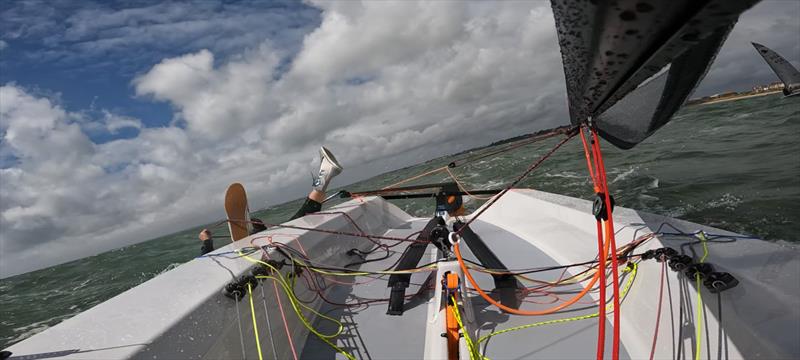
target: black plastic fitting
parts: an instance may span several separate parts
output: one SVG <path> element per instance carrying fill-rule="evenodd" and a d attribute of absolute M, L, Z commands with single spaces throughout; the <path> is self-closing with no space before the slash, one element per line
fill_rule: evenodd
<path fill-rule="evenodd" d="M 592 211 L 594 216 L 598 221 L 603 220 L 603 221 L 608 220 L 607 206 L 604 193 L 598 192 L 593 203 Z M 613 196 L 609 194 L 610 202 L 610 207 L 612 214 L 615 206 L 615 201 Z"/>
<path fill-rule="evenodd" d="M 683 271 L 690 267 L 693 261 L 691 257 L 687 255 L 677 255 L 670 258 L 668 262 L 669 267 L 674 271 L 678 272 Z"/>
<path fill-rule="evenodd" d="M 736 286 L 739 284 L 739 281 L 729 273 L 725 272 L 710 272 L 705 278 L 703 283 L 706 288 L 708 288 L 711 293 L 718 293 L 727 290 Z"/>
<path fill-rule="evenodd" d="M 227 284 L 223 289 L 223 295 L 232 299 L 239 301 L 241 301 L 245 292 L 245 291 L 242 285 L 239 281 L 234 281 Z"/>
<path fill-rule="evenodd" d="M 688 267 L 685 273 L 687 277 L 694 278 L 698 275 L 702 278 L 706 278 L 707 275 L 711 274 L 714 270 L 712 265 L 708 263 L 697 263 Z"/>

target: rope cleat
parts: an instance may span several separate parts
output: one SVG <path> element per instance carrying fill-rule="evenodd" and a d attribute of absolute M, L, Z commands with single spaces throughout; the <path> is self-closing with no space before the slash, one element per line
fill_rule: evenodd
<path fill-rule="evenodd" d="M 718 293 L 727 290 L 736 286 L 739 284 L 739 281 L 729 273 L 725 272 L 710 272 L 705 278 L 703 284 L 708 288 L 711 293 Z"/>
<path fill-rule="evenodd" d="M 697 275 L 704 279 L 713 272 L 713 266 L 708 263 L 698 263 L 692 265 L 688 267 L 685 273 L 688 277 L 693 278 Z"/>
<path fill-rule="evenodd" d="M 693 261 L 691 257 L 687 255 L 677 255 L 670 258 L 668 264 L 670 268 L 674 271 L 678 272 L 686 270 L 691 265 Z"/>
<path fill-rule="evenodd" d="M 245 289 L 239 281 L 234 281 L 227 284 L 223 289 L 222 293 L 227 297 L 233 299 L 237 301 L 241 301 L 245 293 Z"/>

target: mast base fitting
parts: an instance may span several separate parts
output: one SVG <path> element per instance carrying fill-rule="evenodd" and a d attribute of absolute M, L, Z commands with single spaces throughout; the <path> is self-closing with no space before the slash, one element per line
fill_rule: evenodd
<path fill-rule="evenodd" d="M 606 202 L 604 193 L 600 192 L 595 194 L 596 196 L 592 208 L 592 212 L 596 219 L 599 221 L 603 220 L 604 221 L 608 220 L 608 214 Z M 615 205 L 615 200 L 613 195 L 609 195 L 611 206 L 611 212 L 613 212 Z"/>

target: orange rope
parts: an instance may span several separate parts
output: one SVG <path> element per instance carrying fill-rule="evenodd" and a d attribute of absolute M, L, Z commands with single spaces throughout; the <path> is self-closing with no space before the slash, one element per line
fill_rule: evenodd
<path fill-rule="evenodd" d="M 595 188 L 600 190 L 603 194 L 606 207 L 607 220 L 604 221 L 605 237 L 605 247 L 610 247 L 615 255 L 617 251 L 615 239 L 611 202 L 606 173 L 599 141 L 599 137 L 595 128 L 591 128 L 591 140 L 593 158 L 596 172 L 595 173 L 598 183 L 595 184 Z M 619 301 L 619 287 L 618 260 L 616 255 L 611 258 L 614 314 L 613 321 L 612 356 L 613 359 L 618 359 L 619 355 L 620 312 Z M 604 345 L 604 341 L 600 337 L 604 338 L 604 332 L 599 334 L 598 345 L 598 359 L 602 359 L 603 352 L 600 351 Z"/>
<path fill-rule="evenodd" d="M 580 128 L 580 133 L 584 151 L 585 158 L 587 163 L 587 168 L 589 172 L 590 176 L 592 180 L 595 192 L 600 192 L 598 185 L 598 181 L 593 170 L 593 167 L 591 163 L 591 158 L 589 154 L 589 147 L 585 138 L 583 127 Z"/>
<path fill-rule="evenodd" d="M 476 200 L 488 200 L 492 198 L 492 196 L 479 196 L 471 194 L 469 192 L 466 188 L 457 178 L 448 167 L 446 170 L 449 175 L 459 188 L 462 191 L 468 196 Z"/>
<path fill-rule="evenodd" d="M 469 282 L 482 298 L 491 304 L 509 313 L 518 315 L 533 316 L 551 314 L 573 304 L 582 298 L 595 284 L 599 278 L 600 274 L 605 270 L 598 268 L 598 270 L 586 286 L 580 292 L 570 299 L 563 303 L 548 309 L 536 311 L 529 311 L 511 308 L 504 305 L 494 300 L 480 288 L 468 269 L 461 254 L 458 242 L 453 247 L 456 256 L 463 273 Z M 603 254 L 600 258 L 608 256 L 609 245 L 607 243 Z"/>
<path fill-rule="evenodd" d="M 395 187 L 402 184 L 430 175 L 447 169 L 447 166 L 442 166 L 444 167 L 437 168 L 429 171 L 398 182 L 387 186 L 382 188 L 381 190 L 382 190 Z"/>
<path fill-rule="evenodd" d="M 606 290 L 607 282 L 605 276 L 605 270 L 600 275 L 598 314 L 598 336 L 596 348 L 596 356 L 598 360 L 604 357 L 606 314 L 605 308 L 606 306 Z M 594 171 L 592 162 L 593 156 L 590 156 L 589 146 L 587 142 L 583 127 L 581 127 L 580 131 L 583 147 L 588 169 L 592 180 L 595 193 L 601 193 L 601 186 L 599 182 L 600 170 Z M 609 243 L 604 242 L 603 229 L 602 224 L 599 220 L 596 222 L 597 228 L 597 235 L 598 251 L 605 248 Z M 605 259 L 602 257 L 598 259 L 599 264 L 599 268 L 605 269 Z M 591 153 L 595 154 L 593 146 Z"/>

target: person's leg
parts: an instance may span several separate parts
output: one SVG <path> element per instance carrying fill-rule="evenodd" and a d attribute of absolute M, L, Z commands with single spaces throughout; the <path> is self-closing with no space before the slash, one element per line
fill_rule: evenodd
<path fill-rule="evenodd" d="M 334 156 L 327 148 L 321 146 L 320 151 L 320 169 L 313 182 L 313 189 L 309 194 L 300 209 L 292 216 L 290 221 L 308 214 L 320 211 L 321 207 L 326 195 L 326 190 L 331 180 L 340 173 L 343 169 Z"/>
<path fill-rule="evenodd" d="M 321 210 L 322 200 L 324 200 L 324 196 L 320 199 L 314 191 L 312 191 L 298 210 L 289 220 L 293 220 L 304 216 L 308 214 L 317 212 Z M 314 198 L 311 196 L 314 195 Z"/>

